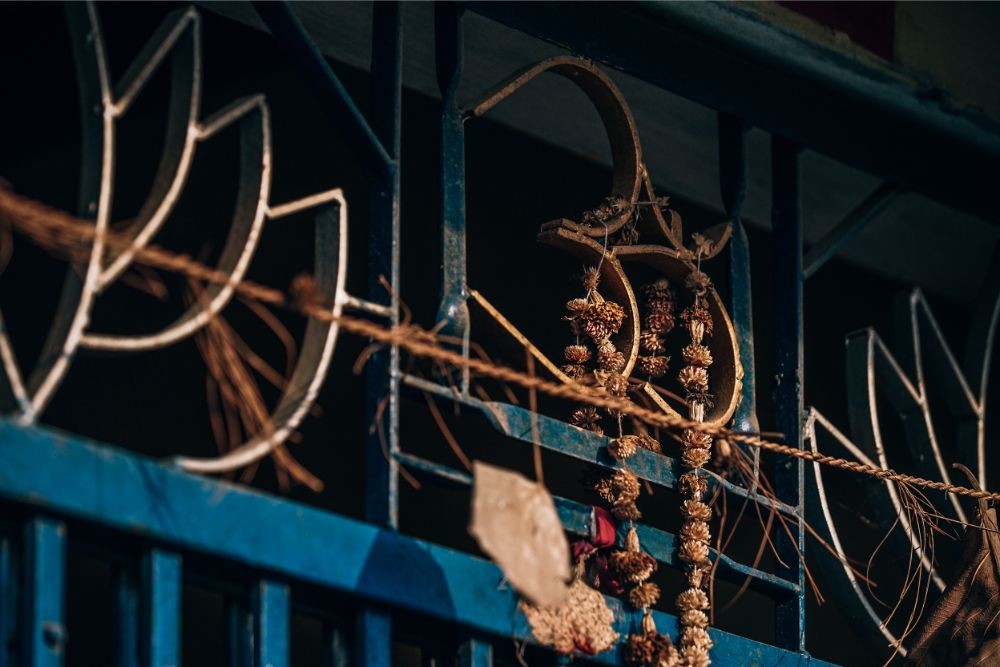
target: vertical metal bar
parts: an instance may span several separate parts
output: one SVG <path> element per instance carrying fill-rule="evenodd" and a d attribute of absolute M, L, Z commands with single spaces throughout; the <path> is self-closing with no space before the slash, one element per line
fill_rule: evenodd
<path fill-rule="evenodd" d="M 15 642 L 18 590 L 17 565 L 15 559 L 13 542 L 7 532 L 2 530 L 7 526 L 1 526 L 0 531 L 0 667 L 13 667 L 17 664 L 14 652 Z"/>
<path fill-rule="evenodd" d="M 718 119 L 718 133 L 721 199 L 733 229 L 729 244 L 730 258 L 730 310 L 739 346 L 740 361 L 744 372 L 741 399 L 734 414 L 732 428 L 737 431 L 755 433 L 760 431 L 756 410 L 755 371 L 751 273 L 748 238 L 741 217 L 747 184 L 746 143 L 745 138 L 748 127 L 742 119 L 720 112 Z M 759 448 L 749 448 L 748 454 L 753 458 L 755 478 L 759 466 L 760 452 Z"/>
<path fill-rule="evenodd" d="M 486 642 L 474 638 L 466 641 L 459 647 L 459 667 L 493 667 L 493 656 L 492 645 Z"/>
<path fill-rule="evenodd" d="M 371 69 L 373 86 L 373 129 L 393 160 L 392 169 L 373 183 L 369 251 L 369 299 L 378 302 L 388 301 L 391 306 L 390 325 L 399 324 L 400 253 L 400 162 L 402 83 L 402 8 L 398 2 L 374 3 Z M 366 517 L 373 523 L 395 529 L 398 525 L 398 479 L 396 455 L 399 450 L 399 349 L 393 346 L 375 355 L 368 365 L 368 412 L 372 421 L 382 419 L 382 428 L 374 429 L 367 444 L 367 472 Z M 386 609 L 366 606 L 359 611 L 356 626 L 356 643 L 361 665 L 388 665 L 391 646 L 391 617 Z M 379 279 L 384 276 L 390 281 L 391 289 L 389 295 Z"/>
<path fill-rule="evenodd" d="M 253 625 L 251 616 L 245 606 L 240 602 L 230 599 L 227 603 L 228 661 L 229 667 L 252 667 Z"/>
<path fill-rule="evenodd" d="M 774 239 L 775 367 L 776 386 L 774 395 L 777 429 L 784 434 L 786 444 L 802 447 L 803 390 L 803 309 L 802 235 L 800 213 L 799 170 L 799 146 L 776 136 L 772 138 L 772 219 Z M 776 602 L 776 643 L 781 647 L 801 651 L 805 650 L 804 615 L 804 570 L 799 553 L 804 554 L 804 532 L 801 520 L 803 492 L 803 461 L 783 456 L 776 461 L 774 474 L 775 488 L 782 501 L 799 508 L 799 519 L 795 546 L 779 528 L 776 542 L 781 557 L 790 568 L 777 574 L 799 582 L 799 595 Z"/>
<path fill-rule="evenodd" d="M 140 614 L 140 598 L 136 579 L 132 572 L 125 568 L 117 568 L 114 575 L 114 597 L 113 601 L 114 647 L 113 659 L 115 667 L 138 667 L 138 621 Z"/>
<path fill-rule="evenodd" d="M 464 123 L 457 101 L 457 94 L 463 71 L 463 35 L 462 20 L 464 9 L 459 3 L 448 2 L 435 4 L 435 39 L 437 79 L 442 95 L 441 134 L 442 184 L 441 199 L 442 221 L 442 291 L 437 321 L 446 323 L 445 332 L 462 340 L 462 354 L 467 357 L 469 353 L 470 324 L 468 304 L 467 271 L 465 169 L 465 146 Z M 469 373 L 463 369 L 461 385 L 463 395 L 468 393 Z"/>
<path fill-rule="evenodd" d="M 288 667 L 290 654 L 289 649 L 290 623 L 290 594 L 288 586 L 265 580 L 259 582 L 254 592 L 254 667 Z"/>
<path fill-rule="evenodd" d="M 324 656 L 323 667 L 347 667 L 350 663 L 350 653 L 347 634 L 339 624 L 331 623 L 324 628 Z"/>
<path fill-rule="evenodd" d="M 357 618 L 356 635 L 358 639 L 356 646 L 356 664 L 360 667 L 391 667 L 391 618 L 387 610 L 381 610 L 375 607 L 359 614 Z"/>
<path fill-rule="evenodd" d="M 179 555 L 153 548 L 144 555 L 141 570 L 142 600 L 141 607 L 142 611 L 141 654 L 143 667 L 176 667 L 180 665 L 181 647 L 181 559 Z"/>
<path fill-rule="evenodd" d="M 23 664 L 32 667 L 56 667 L 62 664 L 66 637 L 64 614 L 64 595 L 66 552 L 66 532 L 64 523 L 46 518 L 36 517 L 29 520 L 25 526 L 24 549 L 24 567 L 22 645 L 24 651 Z"/>

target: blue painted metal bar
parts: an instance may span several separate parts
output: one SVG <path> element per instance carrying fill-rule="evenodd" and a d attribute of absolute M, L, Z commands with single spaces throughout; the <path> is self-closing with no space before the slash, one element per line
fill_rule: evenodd
<path fill-rule="evenodd" d="M 537 425 L 541 447 L 610 469 L 620 468 L 622 464 L 608 455 L 606 449 L 608 438 L 573 427 L 562 421 L 538 414 L 534 420 Z M 509 437 L 532 444 L 532 414 L 527 409 L 499 402 L 488 403 L 472 397 L 460 397 L 451 388 L 411 375 L 403 375 L 405 385 L 442 396 L 479 411 L 498 431 Z M 681 469 L 679 464 L 674 458 L 645 451 L 640 451 L 629 460 L 628 468 L 640 478 L 667 488 L 675 488 Z M 772 507 L 791 516 L 798 516 L 798 510 L 787 504 L 772 501 L 706 471 L 711 490 L 719 486 L 737 497 L 746 498 L 764 507 Z"/>
<path fill-rule="evenodd" d="M 253 618 L 243 603 L 231 599 L 226 602 L 228 653 L 228 661 L 229 667 L 247 667 L 252 665 L 253 630 Z"/>
<path fill-rule="evenodd" d="M 181 654 L 181 558 L 176 554 L 154 548 L 144 554 L 141 566 L 141 601 L 142 617 L 140 639 L 142 662 L 143 667 L 179 667 Z"/>
<path fill-rule="evenodd" d="M 7 526 L 0 524 L 0 667 L 15 667 L 17 660 L 15 652 L 17 624 L 18 578 L 13 542 L 10 535 L 6 531 Z"/>
<path fill-rule="evenodd" d="M 290 647 L 289 643 L 290 633 L 291 609 L 290 591 L 287 585 L 267 580 L 259 581 L 253 590 L 254 622 L 254 667 L 288 667 L 290 660 Z"/>
<path fill-rule="evenodd" d="M 882 183 L 854 208 L 831 230 L 807 252 L 803 261 L 803 278 L 808 279 L 813 275 L 846 244 L 888 207 L 903 191 L 894 184 L 890 183 Z"/>
<path fill-rule="evenodd" d="M 253 2 L 253 7 L 268 29 L 289 53 L 297 65 L 303 70 L 313 83 L 314 92 L 333 120 L 333 126 L 342 129 L 342 136 L 352 151 L 375 178 L 383 177 L 391 171 L 395 164 L 395 158 L 378 138 L 349 94 L 289 6 L 284 2 L 259 2 Z"/>
<path fill-rule="evenodd" d="M 399 324 L 400 254 L 400 169 L 402 82 L 402 13 L 398 2 L 383 2 L 374 4 L 371 65 L 372 71 L 373 126 L 378 138 L 388 150 L 395 166 L 373 183 L 371 190 L 371 219 L 369 235 L 368 296 L 373 302 L 388 300 L 390 310 L 389 325 Z M 373 355 L 367 367 L 367 409 L 370 423 L 381 419 L 381 425 L 369 434 L 366 450 L 366 518 L 379 525 L 391 528 L 398 527 L 398 469 L 394 455 L 399 449 L 399 347 L 392 346 Z M 360 665 L 382 665 L 381 656 L 389 657 L 391 648 L 391 620 L 387 610 L 366 607 L 358 611 L 356 646 L 359 653 L 371 659 L 360 660 Z M 392 288 L 387 294 L 382 281 L 387 278 Z"/>
<path fill-rule="evenodd" d="M 493 650 L 491 644 L 480 639 L 472 638 L 462 643 L 459 649 L 458 662 L 458 667 L 493 667 Z"/>
<path fill-rule="evenodd" d="M 776 386 L 774 395 L 777 429 L 784 434 L 786 444 L 802 447 L 803 403 L 803 301 L 802 236 L 799 193 L 799 146 L 775 136 L 772 140 L 772 221 L 774 233 L 775 349 L 775 370 Z M 796 650 L 805 650 L 805 628 L 804 571 L 799 554 L 804 554 L 804 529 L 799 521 L 795 537 L 797 545 L 791 542 L 783 530 L 777 528 L 776 542 L 780 556 L 790 567 L 777 570 L 782 576 L 797 579 L 801 594 L 776 605 L 776 641 L 779 646 Z M 799 459 L 781 457 L 775 461 L 774 484 L 780 499 L 801 509 L 803 500 L 804 462 Z"/>
<path fill-rule="evenodd" d="M 367 640 L 358 643 L 355 648 L 355 664 L 367 667 L 391 667 L 391 637 L 392 633 L 391 618 L 388 608 L 379 606 L 369 606 L 364 613 L 359 613 L 356 622 L 356 636 Z M 387 563 L 383 566 L 388 568 L 405 566 L 403 563 Z M 371 576 L 380 576 L 374 572 Z"/>
<path fill-rule="evenodd" d="M 40 429 L 0 421 L 0 498 L 99 523 L 112 529 L 168 543 L 319 586 L 351 593 L 373 601 L 404 608 L 503 638 L 530 639 L 530 630 L 517 608 L 517 598 L 511 590 L 498 588 L 503 573 L 488 561 L 357 521 L 221 482 L 191 475 L 125 451 Z M 715 664 L 822 665 L 822 661 L 712 629 Z M 609 597 L 617 631 L 626 633 L 639 624 L 638 615 Z M 660 629 L 676 634 L 676 618 L 657 612 L 653 615 Z M 607 654 L 592 659 L 599 664 L 615 664 L 619 656 Z M 258 530 L 265 523 L 269 531 Z"/>
<path fill-rule="evenodd" d="M 22 633 L 23 664 L 30 667 L 57 667 L 63 664 L 64 648 L 67 635 L 64 617 L 66 554 L 66 530 L 63 522 L 43 517 L 33 517 L 26 522 L 24 533 L 24 566 Z"/>
<path fill-rule="evenodd" d="M 462 354 L 469 356 L 470 318 L 468 303 L 467 270 L 465 168 L 465 137 L 464 122 L 457 98 L 463 68 L 464 48 L 462 19 L 464 8 L 457 3 L 435 3 L 435 37 L 437 78 L 442 97 L 441 130 L 442 284 L 442 290 L 437 321 L 446 323 L 443 332 L 462 340 Z M 465 368 L 460 384 L 463 395 L 468 395 L 469 373 Z"/>
<path fill-rule="evenodd" d="M 739 563 L 724 554 L 720 561 L 717 573 L 724 580 L 740 583 L 747 577 L 751 577 L 750 589 L 777 597 L 798 593 L 798 584 Z M 676 557 L 676 535 L 642 524 L 635 524 L 643 549 L 662 563 L 673 566 L 681 565 Z M 591 507 L 556 495 L 554 501 L 561 521 L 566 531 L 581 536 L 590 534 Z M 399 459 L 409 469 L 446 480 L 465 487 L 472 486 L 472 477 L 466 473 L 410 454 L 401 453 Z M 623 547 L 628 524 L 618 525 L 618 545 Z M 713 561 L 720 557 L 714 549 L 709 552 Z"/>
<path fill-rule="evenodd" d="M 128 568 L 117 567 L 113 576 L 114 596 L 113 600 L 114 646 L 113 660 L 116 667 L 137 667 L 139 658 L 138 648 L 139 644 L 138 636 L 139 632 L 138 623 L 140 616 L 140 596 L 135 576 Z"/>

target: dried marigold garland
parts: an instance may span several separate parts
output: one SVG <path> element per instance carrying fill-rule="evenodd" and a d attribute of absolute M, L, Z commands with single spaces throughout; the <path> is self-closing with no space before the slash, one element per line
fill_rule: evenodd
<path fill-rule="evenodd" d="M 707 632 L 709 600 L 704 590 L 710 567 L 709 551 L 711 508 L 703 502 L 708 487 L 706 478 L 698 473 L 710 460 L 713 441 L 710 435 L 687 428 L 682 435 L 681 463 L 689 471 L 680 477 L 678 487 L 683 499 L 681 509 L 684 520 L 680 533 L 679 558 L 686 564 L 688 587 L 677 597 L 676 602 L 680 623 L 679 662 L 686 667 L 708 667 L 710 663 L 709 652 L 713 644 Z M 704 343 L 705 337 L 712 335 L 713 321 L 704 299 L 711 283 L 698 266 L 687 278 L 686 285 L 693 294 L 693 303 L 682 311 L 681 320 L 692 341 L 681 351 L 685 364 L 677 377 L 685 390 L 691 420 L 704 422 L 706 408 L 712 407 L 712 397 L 709 391 L 709 367 L 713 362 L 711 351 Z"/>

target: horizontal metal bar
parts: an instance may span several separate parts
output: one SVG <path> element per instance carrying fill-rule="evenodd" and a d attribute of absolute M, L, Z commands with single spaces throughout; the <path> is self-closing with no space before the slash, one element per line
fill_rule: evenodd
<path fill-rule="evenodd" d="M 460 403 L 482 413 L 498 431 L 509 437 L 525 442 L 532 442 L 533 420 L 536 424 L 540 447 L 611 469 L 621 468 L 622 464 L 607 454 L 606 446 L 609 438 L 571 426 L 564 422 L 539 414 L 534 421 L 531 412 L 523 408 L 499 402 L 486 402 L 469 396 L 461 397 L 451 388 L 411 375 L 403 375 L 405 386 L 429 392 Z M 629 459 L 629 469 L 642 479 L 667 488 L 675 488 L 681 469 L 680 464 L 671 457 L 642 450 Z M 772 507 L 791 517 L 798 517 L 798 512 L 792 506 L 772 500 L 734 484 L 706 470 L 710 491 L 719 486 L 737 497 L 746 498 L 764 507 Z"/>
<path fill-rule="evenodd" d="M 903 192 L 893 183 L 883 183 L 872 192 L 819 241 L 808 250 L 803 260 L 803 276 L 808 279 L 831 258 L 850 240 L 879 215 L 879 214 Z"/>
<path fill-rule="evenodd" d="M 723 554 L 720 559 L 717 550 L 709 549 L 712 561 L 719 560 L 718 574 L 725 580 L 741 584 L 745 578 L 751 577 L 750 589 L 773 596 L 784 596 L 797 594 L 799 588 L 797 584 L 760 570 L 746 566 Z M 680 566 L 676 554 L 676 536 L 671 533 L 639 523 L 636 527 L 643 549 L 659 561 L 670 566 Z M 569 532 L 583 537 L 590 533 L 591 507 L 556 495 L 554 501 L 564 528 Z M 406 467 L 422 473 L 442 478 L 467 487 L 472 485 L 472 477 L 465 473 L 411 454 L 399 453 L 396 458 Z M 623 546 L 628 526 L 623 523 L 618 526 L 617 545 Z"/>
<path fill-rule="evenodd" d="M 962 111 L 928 96 L 925 89 L 887 65 L 879 68 L 766 21 L 750 7 L 737 3 L 691 2 L 589 3 L 586 12 L 567 13 L 562 3 L 468 2 L 470 10 L 594 60 L 626 72 L 706 106 L 744 119 L 749 123 L 888 181 L 895 182 L 996 224 L 991 178 L 1000 171 L 1000 132 L 997 125 L 983 115 Z"/>
<path fill-rule="evenodd" d="M 106 527 L 268 571 L 302 582 L 350 593 L 501 637 L 531 640 L 530 629 L 517 609 L 518 599 L 511 589 L 499 587 L 503 573 L 491 562 L 355 520 L 223 482 L 196 476 L 119 449 L 50 431 L 2 421 L 0 427 L 0 498 L 99 523 Z M 717 664 L 824 665 L 822 661 L 713 629 L 713 659 Z M 609 597 L 617 631 L 626 634 L 639 624 L 638 614 Z M 653 615 L 659 629 L 676 635 L 676 617 L 658 612 Z M 616 664 L 617 655 L 610 653 L 591 658 L 598 664 Z"/>

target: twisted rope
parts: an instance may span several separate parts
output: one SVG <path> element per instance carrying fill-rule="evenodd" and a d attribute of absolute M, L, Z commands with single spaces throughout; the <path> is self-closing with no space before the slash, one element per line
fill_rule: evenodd
<path fill-rule="evenodd" d="M 1000 501 L 1000 494 L 922 478 L 892 470 L 789 446 L 754 435 L 735 432 L 725 427 L 704 424 L 683 417 L 650 410 L 624 399 L 615 398 L 597 389 L 574 383 L 556 383 L 503 366 L 465 356 L 440 346 L 433 333 L 412 324 L 389 327 L 350 316 L 333 316 L 310 278 L 302 275 L 294 282 L 290 294 L 249 280 L 235 282 L 230 274 L 209 267 L 184 254 L 175 253 L 154 245 L 134 249 L 136 261 L 151 267 L 182 274 L 189 278 L 217 284 L 233 284 L 235 292 L 247 298 L 293 310 L 305 316 L 337 324 L 343 331 L 402 349 L 418 357 L 434 360 L 456 368 L 465 368 L 480 375 L 544 393 L 552 397 L 566 399 L 620 412 L 634 417 L 650 425 L 674 429 L 689 428 L 766 451 L 876 478 L 979 500 Z M 73 259 L 86 256 L 87 245 L 96 235 L 93 225 L 66 213 L 0 188 L 0 224 L 19 232 L 51 252 L 61 252 Z M 106 232 L 104 240 L 109 249 L 124 250 L 133 246 L 132 242 L 113 232 Z"/>

